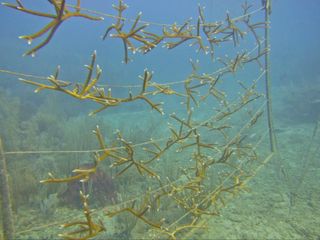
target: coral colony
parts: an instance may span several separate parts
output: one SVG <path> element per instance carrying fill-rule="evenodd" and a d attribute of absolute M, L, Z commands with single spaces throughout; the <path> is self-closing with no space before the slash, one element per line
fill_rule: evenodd
<path fill-rule="evenodd" d="M 106 89 L 100 85 L 102 69 L 97 63 L 97 52 L 93 52 L 90 63 L 86 67 L 88 72 L 83 81 L 75 83 L 59 79 L 60 66 L 44 83 L 25 78 L 19 78 L 23 82 L 35 87 L 35 93 L 46 90 L 56 91 L 76 99 L 96 103 L 98 107 L 89 114 L 93 115 L 131 102 L 140 101 L 159 114 L 159 118 L 164 117 L 164 103 L 153 99 L 176 97 L 182 102 L 182 111 L 167 114 L 169 121 L 165 137 L 160 141 L 153 139 L 144 144 L 133 143 L 126 139 L 125 134 L 117 131 L 114 142 L 106 141 L 109 137 L 104 135 L 98 126 L 93 130 L 100 148 L 95 152 L 92 164 L 87 164 L 75 169 L 68 176 L 60 177 L 58 173 L 49 172 L 48 178 L 40 183 L 68 183 L 68 188 L 63 196 L 68 201 L 73 202 L 75 188 L 82 204 L 84 219 L 62 224 L 62 228 L 73 229 L 58 236 L 67 239 L 90 239 L 108 230 L 108 226 L 97 220 L 89 206 L 89 195 L 80 185 L 93 179 L 92 184 L 98 187 L 91 194 L 97 195 L 99 191 L 106 191 L 107 195 L 116 197 L 112 189 L 108 191 L 99 185 L 99 181 L 108 182 L 109 187 L 114 188 L 111 178 L 100 173 L 100 166 L 108 161 L 116 179 L 131 174 L 144 179 L 145 189 L 140 198 L 102 210 L 107 216 L 112 217 L 123 214 L 129 214 L 145 226 L 150 237 L 177 239 L 193 231 L 204 228 L 203 217 L 219 215 L 219 209 L 240 192 L 246 189 L 246 183 L 254 174 L 254 166 L 259 158 L 255 146 L 244 132 L 253 129 L 263 114 L 263 107 L 247 115 L 247 107 L 265 96 L 257 90 L 257 83 L 266 71 L 261 70 L 261 74 L 257 80 L 236 83 L 241 90 L 236 101 L 229 101 L 227 94 L 221 88 L 220 84 L 228 75 L 232 75 L 249 63 L 257 63 L 258 68 L 262 67 L 260 60 L 269 51 L 262 46 L 262 41 L 259 36 L 259 31 L 267 26 L 266 22 L 253 22 L 250 13 L 252 6 L 246 3 L 242 5 L 242 16 L 233 19 L 228 12 L 224 21 L 214 22 L 207 21 L 204 8 L 199 5 L 197 21 L 188 20 L 180 24 L 163 25 L 158 32 L 149 31 L 149 23 L 141 20 L 142 12 L 138 13 L 135 19 L 127 19 L 124 15 L 128 6 L 121 0 L 117 4 L 112 6 L 116 13 L 113 23 L 107 27 L 103 37 L 106 42 L 110 37 L 122 41 L 124 54 L 123 61 L 129 64 L 132 53 L 147 54 L 159 45 L 171 50 L 186 44 L 200 52 L 210 55 L 213 60 L 222 67 L 214 73 L 199 73 L 198 62 L 191 61 L 192 72 L 181 83 L 183 87 L 177 90 L 170 83 L 164 84 L 153 81 L 153 73 L 147 69 L 142 70 L 140 90 L 136 93 L 129 91 L 125 97 L 116 96 L 110 88 Z M 31 43 L 36 39 L 41 39 L 40 43 L 26 52 L 25 55 L 34 55 L 44 47 L 49 44 L 59 27 L 71 18 L 79 17 L 94 21 L 104 20 L 92 12 L 87 13 L 81 6 L 81 1 L 77 0 L 75 5 L 67 4 L 67 0 L 51 0 L 47 3 L 53 8 L 54 14 L 30 9 L 20 0 L 15 3 L 2 3 L 6 7 L 42 18 L 46 18 L 51 21 L 37 32 L 19 37 Z M 216 46 L 230 43 L 234 47 L 241 45 L 241 40 L 250 36 L 256 44 L 252 51 L 242 50 L 233 56 L 217 58 Z M 166 175 L 161 169 L 161 160 L 168 157 L 173 161 L 181 159 L 180 166 L 176 168 L 177 177 Z M 199 119 L 196 112 L 206 104 L 213 104 L 217 107 L 208 119 Z M 238 114 L 243 114 L 248 121 L 234 136 L 232 119 Z M 168 209 L 175 209 L 172 215 L 164 214 Z M 128 181 L 125 187 L 129 189 L 134 182 Z M 186 160 L 180 156 L 189 156 Z M 146 111 L 145 115 L 151 114 Z"/>

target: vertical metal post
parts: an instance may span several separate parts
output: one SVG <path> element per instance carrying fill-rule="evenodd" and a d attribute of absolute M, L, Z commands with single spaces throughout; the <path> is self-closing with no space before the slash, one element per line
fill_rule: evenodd
<path fill-rule="evenodd" d="M 267 49 L 267 51 L 265 55 L 265 89 L 267 101 L 267 118 L 269 131 L 270 149 L 273 153 L 276 149 L 275 139 L 273 126 L 272 113 L 272 105 L 271 92 L 270 94 L 271 89 L 270 68 L 270 24 L 271 4 L 271 0 L 262 0 L 262 3 L 265 9 L 265 20 L 266 24 L 265 33 L 265 49 Z"/>
<path fill-rule="evenodd" d="M 3 235 L 5 240 L 12 240 L 14 239 L 13 234 L 14 234 L 13 225 L 12 211 L 11 207 L 12 207 L 10 199 L 10 194 L 8 176 L 6 161 L 1 137 L 0 138 L 0 181 L 1 179 L 0 187 L 2 199 L 2 215 Z"/>

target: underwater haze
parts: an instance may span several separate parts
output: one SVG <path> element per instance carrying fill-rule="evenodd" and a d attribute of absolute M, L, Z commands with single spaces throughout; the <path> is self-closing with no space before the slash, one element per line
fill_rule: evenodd
<path fill-rule="evenodd" d="M 3 0 L 0 10 L 0 148 L 1 152 L 0 239 L 8 237 L 8 226 L 12 222 L 14 239 L 320 239 L 320 70 L 319 65 L 320 51 L 319 0 L 226 0 L 122 0 L 54 0 L 44 1 L 22 0 Z M 266 22 L 264 3 L 271 3 L 270 22 Z M 10 202 L 6 197 L 5 189 L 9 190 Z M 71 13 L 82 15 L 67 17 Z"/>

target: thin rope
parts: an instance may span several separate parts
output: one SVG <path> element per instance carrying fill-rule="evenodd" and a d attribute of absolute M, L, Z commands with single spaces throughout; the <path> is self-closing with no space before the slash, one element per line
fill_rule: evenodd
<path fill-rule="evenodd" d="M 38 79 L 44 80 L 48 80 L 48 77 L 44 76 L 36 75 L 25 73 L 18 72 L 5 69 L 0 69 L 0 73 L 3 73 L 17 76 L 22 77 Z M 96 86 L 101 87 L 120 88 L 129 88 L 127 89 L 134 88 L 141 88 L 141 85 L 122 85 L 104 84 L 99 84 Z M 170 86 L 180 84 L 182 84 L 186 81 L 184 80 L 180 80 L 178 81 L 174 81 L 163 83 L 157 83 L 157 85 L 164 86 Z M 211 76 L 213 76 L 228 70 L 229 66 L 226 66 L 221 68 L 209 74 Z M 249 57 L 258 47 L 258 45 L 257 45 L 252 49 L 248 52 Z M 265 40 L 262 40 L 260 43 L 262 44 Z M 62 81 L 64 80 L 60 80 L 58 81 Z"/>
<path fill-rule="evenodd" d="M 124 88 L 141 88 L 141 85 L 115 85 L 101 84 L 99 86 L 103 87 L 107 87 Z M 164 86 L 170 86 L 180 84 L 184 84 L 185 82 L 185 80 L 180 80 L 178 81 L 174 81 L 163 83 L 157 83 L 157 85 Z M 230 63 L 230 65 L 220 68 L 213 72 L 207 75 L 214 76 L 227 70 L 228 70 L 231 65 Z M 256 50 L 257 50 L 259 46 L 257 45 L 248 53 L 248 57 L 249 56 Z M 263 40 L 259 42 L 262 44 L 265 41 Z"/>
<path fill-rule="evenodd" d="M 118 150 L 125 149 L 125 147 L 114 147 L 112 148 L 101 149 L 83 150 L 50 150 L 30 151 L 10 151 L 3 153 L 6 155 L 10 155 L 29 154 L 63 154 L 82 153 L 95 153 L 113 150 Z M 132 147 L 136 147 L 146 145 L 155 142 L 160 142 L 164 140 L 167 140 L 167 138 L 158 138 L 160 139 L 145 141 L 147 142 L 143 142 L 132 145 Z"/>
<path fill-rule="evenodd" d="M 38 79 L 47 80 L 48 78 L 48 77 L 36 75 L 24 73 L 13 71 L 12 71 L 5 69 L 0 69 L 0 72 L 21 77 L 33 78 Z"/>
<path fill-rule="evenodd" d="M 116 15 L 110 14 L 103 12 L 86 8 L 78 7 L 74 5 L 70 4 L 66 4 L 67 7 L 70 7 L 78 10 L 79 9 L 86 12 L 94 14 L 99 16 L 111 18 L 115 19 L 119 19 L 125 21 L 129 21 L 134 22 L 137 20 L 135 19 L 123 17 L 120 17 Z M 242 19 L 257 13 L 265 9 L 263 8 L 265 7 L 261 7 L 259 8 L 254 10 L 246 14 L 233 18 L 231 18 L 231 21 L 238 21 L 242 20 Z M 138 22 L 144 24 L 152 25 L 157 26 L 169 27 L 173 25 L 172 24 L 166 23 L 161 23 L 143 20 L 139 20 Z M 203 26 L 203 24 L 200 24 L 200 26 Z M 194 25 L 190 25 L 194 27 L 196 26 Z"/>

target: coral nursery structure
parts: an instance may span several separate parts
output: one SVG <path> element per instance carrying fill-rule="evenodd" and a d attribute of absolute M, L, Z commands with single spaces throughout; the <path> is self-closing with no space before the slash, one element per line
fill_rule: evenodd
<path fill-rule="evenodd" d="M 40 43 L 27 51 L 25 55 L 35 55 L 54 42 L 57 30 L 66 22 L 77 17 L 100 24 L 107 17 L 112 18 L 102 37 L 106 44 L 113 39 L 122 42 L 123 62 L 129 65 L 135 53 L 150 54 L 159 46 L 174 51 L 187 45 L 208 58 L 216 72 L 201 72 L 200 62 L 190 60 L 190 70 L 183 81 L 157 82 L 155 73 L 148 69 L 141 69 L 138 85 L 123 86 L 122 91 L 115 91 L 111 84 L 103 84 L 103 68 L 98 63 L 101 57 L 93 50 L 89 64 L 85 66 L 87 72 L 82 81 L 63 81 L 60 73 L 63 66 L 58 66 L 53 74 L 42 79 L 20 74 L 19 81 L 34 88 L 34 92 L 54 92 L 79 101 L 78 103 L 88 102 L 95 108 L 87 117 L 103 114 L 108 117 L 109 111 L 136 104 L 143 104 L 143 112 L 117 112 L 117 120 L 108 121 L 110 131 L 106 131 L 104 120 L 92 130 L 97 142 L 95 149 L 84 151 L 84 155 L 90 153 L 85 161 L 80 160 L 69 169 L 56 167 L 49 170 L 48 176 L 40 181 L 47 187 L 55 186 L 53 191 L 59 192 L 58 198 L 46 198 L 61 202 L 62 207 L 81 207 L 83 216 L 70 217 L 66 223 L 59 222 L 65 232 L 55 233 L 65 239 L 81 239 L 122 237 L 164 239 L 194 238 L 194 232 L 204 232 L 206 228 L 205 219 L 219 215 L 222 208 L 240 192 L 248 190 L 246 184 L 273 155 L 261 150 L 260 146 L 267 134 L 263 122 L 265 107 L 268 102 L 260 87 L 267 71 L 264 65 L 264 57 L 270 52 L 261 36 L 268 24 L 264 19 L 253 15 L 269 9 L 269 0 L 257 7 L 245 2 L 241 7 L 241 16 L 234 17 L 227 11 L 224 21 L 209 21 L 204 7 L 198 6 L 196 17 L 181 23 L 163 24 L 148 23 L 142 19 L 142 12 L 132 19 L 125 17 L 128 5 L 121 0 L 112 5 L 115 16 L 83 8 L 80 0 L 74 5 L 66 0 L 51 0 L 46 3 L 52 11 L 44 11 L 30 8 L 21 0 L 14 3 L 2 3 L 6 7 L 35 17 L 50 19 L 49 23 L 36 32 L 19 37 L 31 43 L 40 39 Z M 69 136 L 75 141 L 83 139 L 84 129 L 78 129 L 79 139 Z M 141 130 L 134 126 L 134 122 L 140 122 Z M 115 126 L 117 121 L 123 123 L 120 129 Z M 250 45 L 251 49 L 241 48 L 242 44 Z M 248 70 L 256 74 L 252 81 L 253 74 L 244 74 Z M 227 51 L 228 55 L 224 56 L 219 52 Z M 117 221 L 104 221 L 108 217 Z M 119 230 L 119 225 L 124 226 L 124 230 Z M 130 132 L 124 128 L 128 124 Z M 65 167 L 69 159 L 64 159 Z M 57 163 L 54 158 L 49 161 Z M 51 204 L 57 208 L 59 204 Z"/>

